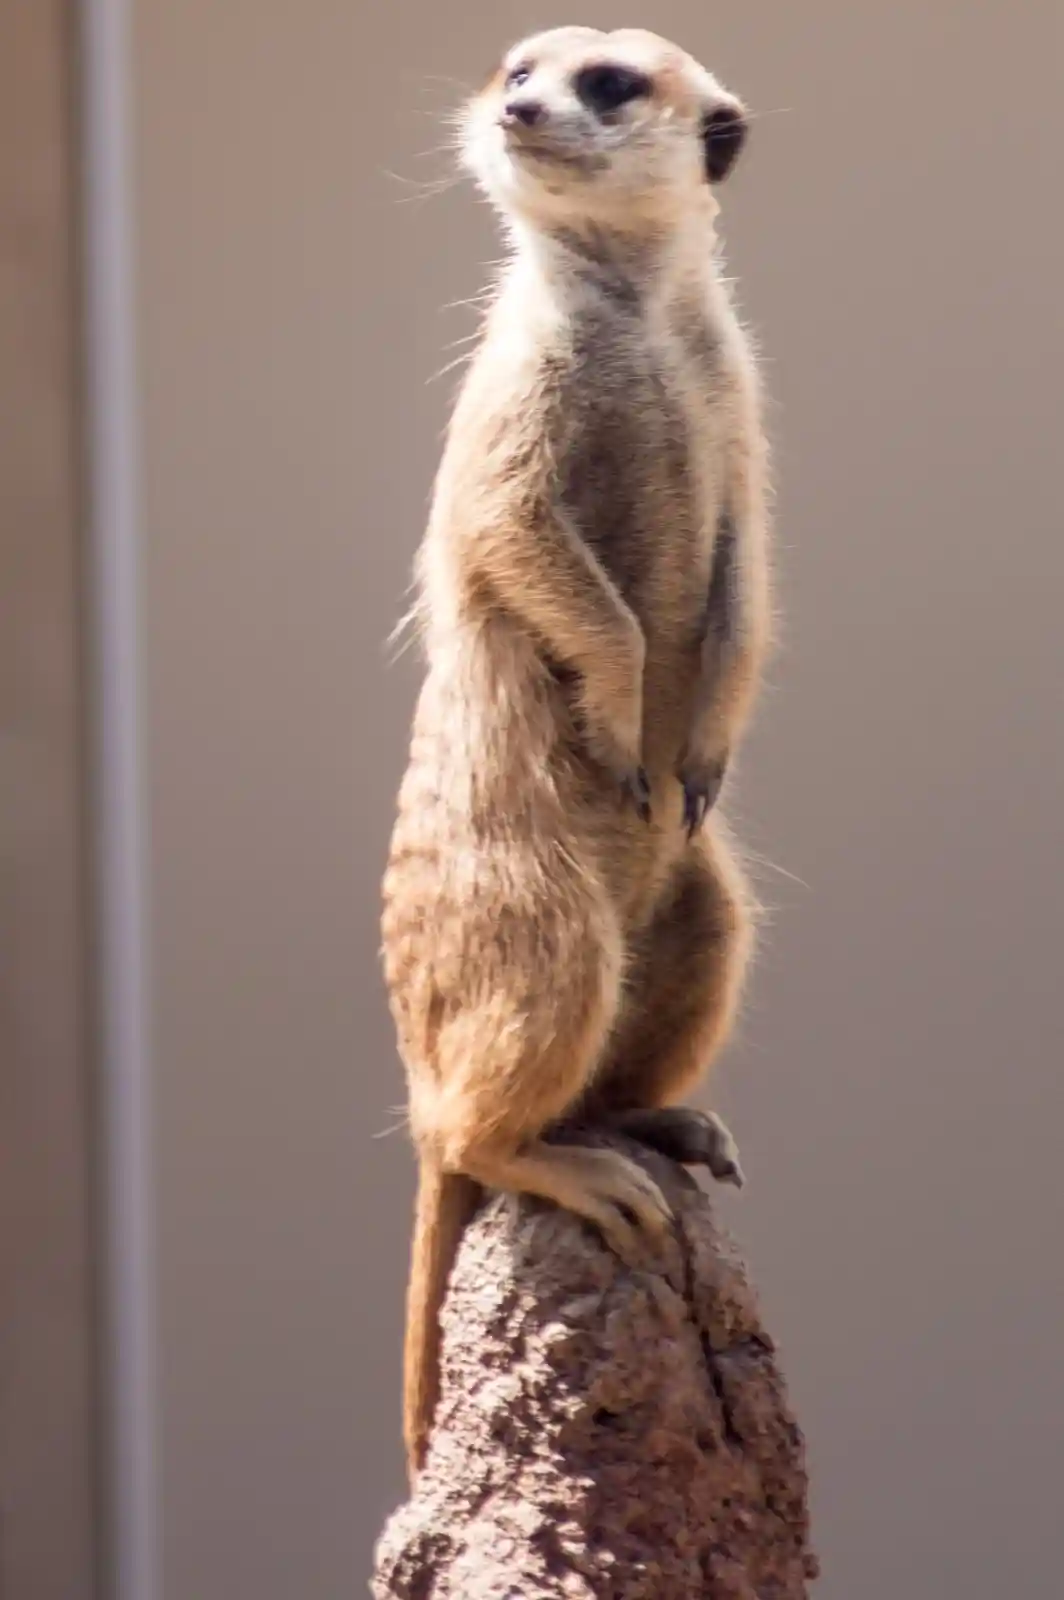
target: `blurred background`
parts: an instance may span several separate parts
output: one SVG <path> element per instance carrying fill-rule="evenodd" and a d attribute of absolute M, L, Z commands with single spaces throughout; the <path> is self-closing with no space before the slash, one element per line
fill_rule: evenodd
<path fill-rule="evenodd" d="M 364 1592 L 373 1539 L 403 1491 L 398 1426 L 399 1351 L 413 1168 L 397 1112 L 404 1094 L 378 969 L 378 890 L 418 664 L 388 659 L 457 372 L 447 372 L 498 247 L 489 215 L 451 173 L 443 116 L 521 33 L 557 22 L 650 23 L 700 56 L 759 112 L 747 155 L 722 198 L 729 260 L 766 357 L 777 465 L 783 646 L 732 805 L 772 916 L 748 1011 L 717 1081 L 751 1181 L 741 1199 L 720 1199 L 758 1281 L 808 1439 L 823 1600 L 986 1600 L 1051 1594 L 1058 1573 L 1064 1454 L 1061 916 L 1064 813 L 1061 469 L 1061 12 L 1053 0 L 929 6 L 922 0 L 632 7 L 413 0 L 371 10 L 350 0 L 0 0 L 0 1593 L 8 1600 L 331 1600 Z"/>

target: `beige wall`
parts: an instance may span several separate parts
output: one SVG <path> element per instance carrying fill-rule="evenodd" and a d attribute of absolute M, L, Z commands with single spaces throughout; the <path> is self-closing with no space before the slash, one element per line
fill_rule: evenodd
<path fill-rule="evenodd" d="M 768 353 L 781 484 L 780 540 L 787 641 L 744 773 L 737 813 L 774 915 L 748 1017 L 720 1081 L 753 1181 L 727 1212 L 758 1274 L 810 1438 L 825 1600 L 991 1600 L 1052 1590 L 1064 1473 L 1060 940 L 1062 818 L 1059 221 L 1060 83 L 1053 0 L 959 6 L 906 0 L 713 7 L 661 0 L 655 17 L 765 111 L 725 213 L 733 260 Z M 411 205 L 406 179 L 440 173 L 434 116 L 528 24 L 571 19 L 564 6 L 460 3 L 357 7 L 349 0 L 138 0 L 137 36 L 156 1030 L 158 1040 L 165 1525 L 169 1600 L 325 1600 L 360 1592 L 373 1533 L 401 1490 L 396 1408 L 411 1165 L 393 1113 L 403 1094 L 377 971 L 377 887 L 415 682 L 411 664 L 388 669 L 384 649 L 422 519 L 451 379 L 428 385 L 469 316 L 440 308 L 477 290 L 495 246 L 488 220 L 464 189 Z M 580 20 L 613 21 L 616 8 L 585 0 Z"/>

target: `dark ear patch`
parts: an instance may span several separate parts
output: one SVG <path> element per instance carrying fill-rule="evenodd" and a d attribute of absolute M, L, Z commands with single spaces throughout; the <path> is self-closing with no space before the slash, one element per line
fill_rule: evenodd
<path fill-rule="evenodd" d="M 720 183 L 732 169 L 745 143 L 748 127 L 745 115 L 735 106 L 720 106 L 705 116 L 702 126 L 702 132 L 707 180 L 712 184 Z"/>

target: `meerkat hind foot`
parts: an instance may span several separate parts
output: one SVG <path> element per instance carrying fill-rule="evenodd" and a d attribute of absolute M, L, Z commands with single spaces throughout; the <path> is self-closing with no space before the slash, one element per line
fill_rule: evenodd
<path fill-rule="evenodd" d="M 469 1175 L 486 1185 L 516 1193 L 528 1193 L 553 1202 L 593 1223 L 625 1264 L 634 1265 L 640 1253 L 640 1234 L 656 1237 L 666 1230 L 672 1219 L 672 1211 L 658 1184 L 634 1161 L 614 1150 L 571 1145 L 552 1145 L 541 1141 L 519 1154 L 489 1159 L 483 1157 L 464 1166 Z"/>
<path fill-rule="evenodd" d="M 745 1182 L 736 1141 L 723 1120 L 717 1114 L 686 1107 L 664 1107 L 621 1113 L 609 1119 L 610 1126 L 681 1165 L 706 1167 L 715 1179 L 741 1188 Z"/>

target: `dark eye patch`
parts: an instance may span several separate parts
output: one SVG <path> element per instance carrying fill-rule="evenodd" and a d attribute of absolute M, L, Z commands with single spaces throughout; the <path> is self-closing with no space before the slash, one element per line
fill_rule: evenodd
<path fill-rule="evenodd" d="M 615 111 L 633 100 L 647 96 L 651 90 L 651 80 L 643 73 L 620 65 L 600 64 L 584 68 L 575 76 L 574 85 L 577 95 L 585 105 L 597 115 L 605 115 Z"/>
<path fill-rule="evenodd" d="M 510 70 L 505 79 L 505 88 L 509 90 L 517 88 L 524 84 L 531 75 L 532 69 L 528 63 L 521 63 Z"/>

